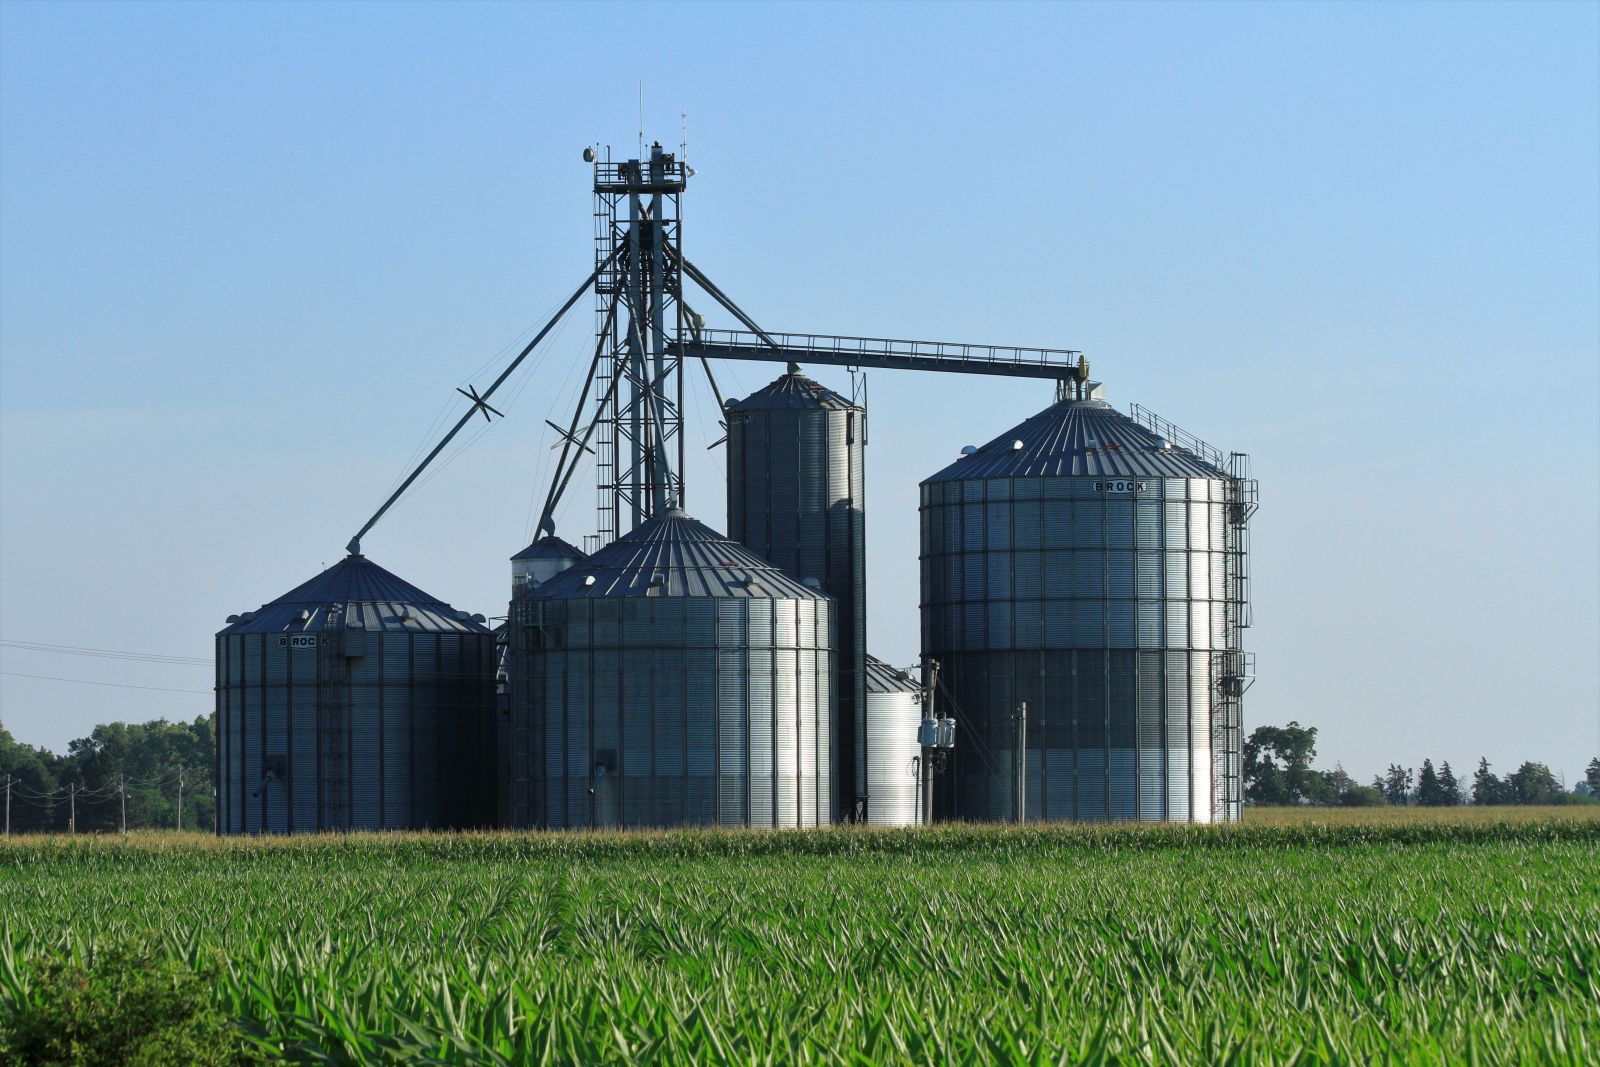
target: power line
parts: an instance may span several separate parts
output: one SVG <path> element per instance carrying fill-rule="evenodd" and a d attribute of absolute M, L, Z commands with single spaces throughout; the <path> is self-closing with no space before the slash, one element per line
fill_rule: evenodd
<path fill-rule="evenodd" d="M 0 675 L 60 682 L 167 692 L 196 694 L 209 696 L 214 694 L 211 690 L 197 690 L 156 687 L 109 682 L 22 673 L 18 672 L 0 671 Z"/>
<path fill-rule="evenodd" d="M 105 658 L 202 666 L 210 666 L 212 661 L 204 658 L 94 648 L 12 640 L 0 640 L 0 646 L 24 650 Z"/>

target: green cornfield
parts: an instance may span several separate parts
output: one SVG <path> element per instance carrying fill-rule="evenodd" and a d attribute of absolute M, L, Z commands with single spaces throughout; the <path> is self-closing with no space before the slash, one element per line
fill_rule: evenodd
<path fill-rule="evenodd" d="M 95 970 L 96 961 L 128 948 L 208 976 L 200 989 L 225 1021 L 237 1062 L 521 1064 L 1414 1063 L 1600 1063 L 1600 808 L 1514 819 L 1272 816 L 1237 827 L 947 827 L 932 831 L 853 831 L 414 835 L 228 840 L 169 834 L 117 839 L 19 839 L 0 849 L 0 1017 L 22 1021 L 44 1001 L 51 962 Z M 0 1019 L 0 1058 L 21 1056 Z"/>

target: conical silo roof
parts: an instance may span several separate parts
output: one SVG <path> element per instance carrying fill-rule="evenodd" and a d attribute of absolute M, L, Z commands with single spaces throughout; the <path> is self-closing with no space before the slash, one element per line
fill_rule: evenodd
<path fill-rule="evenodd" d="M 488 628 L 474 617 L 425 592 L 357 553 L 350 556 L 253 612 L 244 612 L 221 631 L 218 636 L 248 633 L 313 632 L 344 629 L 401 633 L 489 633 Z"/>
<path fill-rule="evenodd" d="M 772 382 L 743 399 L 729 398 L 724 409 L 731 412 L 782 409 L 848 409 L 856 407 L 848 399 L 801 373 L 798 367 L 791 364 L 790 369 Z"/>
<path fill-rule="evenodd" d="M 1078 476 L 1204 478 L 1229 478 L 1227 473 L 1198 455 L 1171 442 L 1100 400 L 1062 400 L 998 436 L 978 449 L 925 479 L 923 483 L 971 479 Z"/>
<path fill-rule="evenodd" d="M 537 591 L 538 598 L 572 599 L 640 596 L 827 599 L 820 590 L 804 585 L 756 554 L 677 509 L 667 509 L 573 567 L 547 580 Z"/>
<path fill-rule="evenodd" d="M 587 558 L 580 549 L 552 533 L 539 538 L 510 558 L 512 562 L 547 559 L 577 561 Z"/>
<path fill-rule="evenodd" d="M 904 671 L 893 667 L 883 661 L 869 655 L 865 658 L 865 680 L 867 692 L 875 693 L 921 692 L 922 687 Z"/>

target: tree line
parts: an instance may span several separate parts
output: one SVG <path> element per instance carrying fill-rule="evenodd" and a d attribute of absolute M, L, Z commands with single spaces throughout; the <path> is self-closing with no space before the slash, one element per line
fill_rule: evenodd
<path fill-rule="evenodd" d="M 178 827 L 180 791 L 182 828 L 209 831 L 214 827 L 213 771 L 215 756 L 213 715 L 204 715 L 187 724 L 160 719 L 143 723 L 112 723 L 96 726 L 89 736 L 71 741 L 65 754 L 20 743 L 0 724 L 0 801 L 9 796 L 9 827 L 12 832 L 119 833 L 125 822 L 128 829 Z"/>
<path fill-rule="evenodd" d="M 1394 763 L 1364 786 L 1338 766 L 1331 770 L 1313 769 L 1317 729 L 1292 721 L 1286 726 L 1260 726 L 1245 742 L 1243 771 L 1246 801 L 1253 804 L 1366 806 L 1386 804 L 1427 806 L 1600 803 L 1600 757 L 1589 761 L 1584 778 L 1569 791 L 1544 763 L 1528 761 L 1503 778 L 1495 774 L 1486 758 L 1481 758 L 1476 772 L 1467 780 L 1460 779 L 1447 760 L 1436 767 L 1431 759 L 1424 759 L 1420 771 Z"/>

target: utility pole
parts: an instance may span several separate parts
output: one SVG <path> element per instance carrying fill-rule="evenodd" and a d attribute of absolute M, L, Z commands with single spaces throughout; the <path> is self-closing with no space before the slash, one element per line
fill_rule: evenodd
<path fill-rule="evenodd" d="M 69 833 L 75 835 L 76 831 L 75 812 L 75 800 L 77 789 L 76 782 L 70 784 L 69 817 Z"/>
<path fill-rule="evenodd" d="M 119 772 L 119 792 L 121 800 L 121 827 L 123 835 L 126 839 L 127 833 L 126 806 L 125 776 Z"/>
<path fill-rule="evenodd" d="M 180 765 L 178 776 L 177 815 L 177 830 L 181 832 L 182 828 L 182 812 L 184 780 L 183 778 L 184 770 Z"/>
<path fill-rule="evenodd" d="M 936 694 L 940 665 L 935 659 L 929 662 L 929 680 L 924 699 L 924 715 L 919 734 L 919 741 L 922 747 L 920 767 L 923 808 L 922 825 L 931 827 L 934 821 L 932 788 L 934 754 L 937 744 L 937 719 L 934 714 Z"/>
<path fill-rule="evenodd" d="M 12 775 L 8 773 L 6 777 L 5 823 L 5 836 L 8 841 L 11 835 L 11 795 Z"/>
<path fill-rule="evenodd" d="M 1017 725 L 1016 750 L 1015 766 L 1016 770 L 1016 800 L 1017 822 L 1021 824 L 1025 823 L 1026 777 L 1026 714 L 1027 706 L 1025 701 L 1019 703 L 1018 712 L 1013 718 Z"/>

